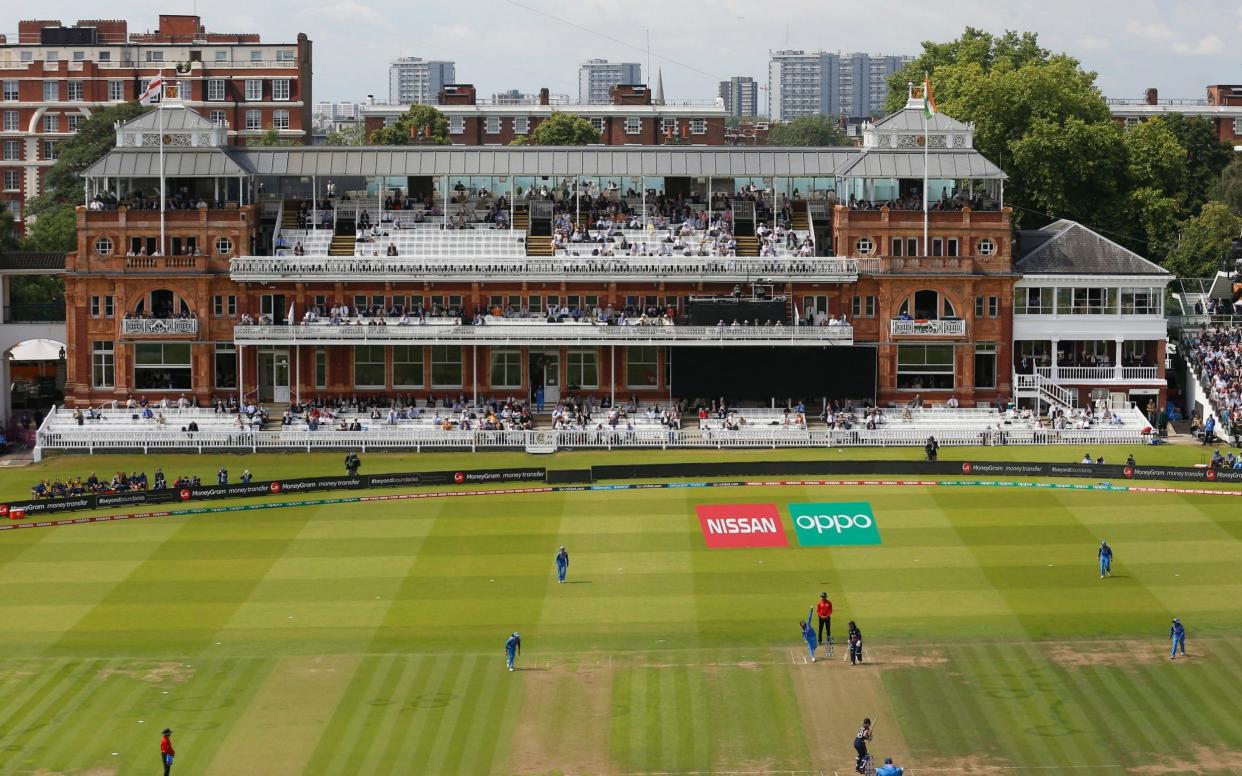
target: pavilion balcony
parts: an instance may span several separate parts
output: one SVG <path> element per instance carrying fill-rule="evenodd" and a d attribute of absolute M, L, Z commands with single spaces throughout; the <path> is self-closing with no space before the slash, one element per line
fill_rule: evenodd
<path fill-rule="evenodd" d="M 913 320 L 891 319 L 890 324 L 890 336 L 966 336 L 966 321 L 961 319 L 943 319 Z"/>
<path fill-rule="evenodd" d="M 122 321 L 122 331 L 125 336 L 162 336 L 197 335 L 199 328 L 199 321 L 195 318 L 127 318 Z"/>
<path fill-rule="evenodd" d="M 1059 366 L 1054 370 L 1050 367 L 1036 367 L 1034 373 L 1061 384 L 1074 384 L 1121 383 L 1130 384 L 1151 382 L 1164 385 L 1166 379 L 1155 366 L 1101 366 L 1093 367 L 1071 366 Z"/>
<path fill-rule="evenodd" d="M 609 326 L 584 323 L 544 323 L 532 322 L 479 325 L 401 325 L 390 322 L 386 325 L 331 325 L 322 323 L 298 325 L 239 325 L 234 328 L 234 341 L 240 345 L 341 345 L 364 344 L 387 345 L 486 345 L 507 346 L 566 345 L 597 346 L 601 345 L 740 346 L 848 346 L 853 344 L 853 329 L 849 326 L 693 326 L 643 325 Z"/>
<path fill-rule="evenodd" d="M 426 257 L 285 257 L 246 257 L 230 260 L 230 276 L 236 282 L 355 282 L 365 278 L 394 282 L 477 281 L 662 281 L 695 282 L 701 281 L 744 282 L 751 281 L 853 283 L 868 260 L 808 257 L 771 258 L 622 256 L 612 257 L 539 257 L 460 259 L 445 259 Z"/>

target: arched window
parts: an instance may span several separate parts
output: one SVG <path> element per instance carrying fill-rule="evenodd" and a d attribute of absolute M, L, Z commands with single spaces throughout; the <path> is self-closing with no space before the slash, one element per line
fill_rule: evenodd
<path fill-rule="evenodd" d="M 918 320 L 931 320 L 944 318 L 949 319 L 957 317 L 955 307 L 950 299 L 937 291 L 929 289 L 921 289 L 905 299 L 899 307 L 899 314 Z"/>
<path fill-rule="evenodd" d="M 134 308 L 134 314 L 139 317 L 160 318 L 192 317 L 191 309 L 186 300 L 173 291 L 166 289 L 156 289 L 140 297 L 137 301 Z"/>

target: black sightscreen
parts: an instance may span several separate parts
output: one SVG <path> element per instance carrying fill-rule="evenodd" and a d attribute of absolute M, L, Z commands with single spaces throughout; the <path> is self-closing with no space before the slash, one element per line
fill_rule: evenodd
<path fill-rule="evenodd" d="M 818 407 L 820 398 L 874 401 L 876 393 L 877 356 L 875 347 L 853 346 L 849 347 L 672 347 L 672 393 L 676 398 L 716 400 L 722 396 L 730 403 L 746 401 L 767 403 L 774 396 L 780 404 L 787 399 L 805 399 L 809 407 Z"/>

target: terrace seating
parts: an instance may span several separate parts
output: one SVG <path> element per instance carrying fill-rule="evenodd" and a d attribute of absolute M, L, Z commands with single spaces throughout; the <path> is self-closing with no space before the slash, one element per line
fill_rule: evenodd
<path fill-rule="evenodd" d="M 395 248 L 398 256 L 456 258 L 522 257 L 526 254 L 524 234 L 508 230 L 450 230 L 428 229 L 401 230 L 385 229 L 386 235 L 358 242 L 355 249 L 355 256 L 386 256 L 390 245 Z"/>

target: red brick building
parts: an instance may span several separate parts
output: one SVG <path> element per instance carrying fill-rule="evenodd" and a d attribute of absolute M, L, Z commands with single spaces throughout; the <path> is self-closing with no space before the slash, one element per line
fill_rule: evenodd
<path fill-rule="evenodd" d="M 1232 146 L 1237 150 L 1242 150 L 1242 85 L 1208 85 L 1206 89 L 1206 97 L 1202 99 L 1160 99 L 1156 88 L 1146 89 L 1143 99 L 1108 99 L 1110 111 L 1116 122 L 1129 126 L 1155 116 L 1173 114 L 1204 118 L 1212 124 L 1221 142 Z"/>
<path fill-rule="evenodd" d="M 42 193 L 43 172 L 57 160 L 56 144 L 77 131 L 78 124 L 102 107 L 136 99 L 153 76 L 162 73 L 181 82 L 185 105 L 201 113 L 208 121 L 227 123 L 229 142 L 239 145 L 272 129 L 291 142 L 310 142 L 312 43 L 303 33 L 288 43 L 264 43 L 257 33 L 210 33 L 197 16 L 160 14 L 158 28 L 151 32 L 131 32 L 125 20 L 80 20 L 68 27 L 59 20 L 21 20 L 17 40 L 0 39 L 0 201 L 20 222 L 25 201 Z"/>

